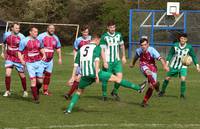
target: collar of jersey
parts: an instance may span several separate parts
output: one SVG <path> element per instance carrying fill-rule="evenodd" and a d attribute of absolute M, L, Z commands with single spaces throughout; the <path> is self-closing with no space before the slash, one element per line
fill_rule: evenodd
<path fill-rule="evenodd" d="M 108 32 L 107 33 L 108 35 L 114 37 L 115 35 L 115 33 L 111 34 Z"/>
<path fill-rule="evenodd" d="M 187 43 L 186 42 L 184 46 L 181 46 L 179 42 L 179 48 L 182 49 L 186 47 Z"/>

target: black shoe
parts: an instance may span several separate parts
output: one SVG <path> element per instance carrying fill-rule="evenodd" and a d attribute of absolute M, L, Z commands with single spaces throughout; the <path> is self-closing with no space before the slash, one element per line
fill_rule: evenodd
<path fill-rule="evenodd" d="M 185 95 L 180 95 L 181 100 L 182 99 L 186 99 Z"/>
<path fill-rule="evenodd" d="M 109 99 L 105 96 L 103 96 L 102 99 L 103 101 L 107 101 Z"/>
<path fill-rule="evenodd" d="M 158 92 L 159 92 L 160 82 L 157 82 L 155 86 L 155 91 Z"/>
<path fill-rule="evenodd" d="M 66 100 L 72 99 L 71 98 L 71 96 L 67 94 L 64 95 L 64 96 Z"/>
<path fill-rule="evenodd" d="M 165 92 L 160 91 L 158 94 L 159 97 L 163 97 L 165 93 Z"/>
<path fill-rule="evenodd" d="M 120 101 L 120 98 L 117 93 L 114 93 L 114 89 L 111 93 L 111 97 L 112 95 L 116 101 Z"/>
<path fill-rule="evenodd" d="M 141 106 L 141 107 L 145 107 L 144 108 L 148 106 L 148 104 L 146 102 L 142 101 Z"/>
<path fill-rule="evenodd" d="M 147 81 L 145 81 L 142 83 L 138 85 L 142 88 L 137 92 L 141 93 L 145 91 L 144 90 L 146 86 Z"/>

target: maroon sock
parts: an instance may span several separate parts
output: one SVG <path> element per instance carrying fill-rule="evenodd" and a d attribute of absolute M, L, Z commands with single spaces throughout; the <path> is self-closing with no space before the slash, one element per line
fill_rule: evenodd
<path fill-rule="evenodd" d="M 44 81 L 43 82 L 44 86 L 43 87 L 43 91 L 48 91 L 48 87 L 50 82 L 51 73 L 47 72 L 45 72 Z"/>
<path fill-rule="evenodd" d="M 24 78 L 19 78 L 21 79 L 21 83 L 24 91 L 28 90 L 27 89 L 26 81 L 26 77 L 22 77 Z"/>
<path fill-rule="evenodd" d="M 37 82 L 36 85 L 37 89 L 37 93 L 39 96 L 39 91 L 42 86 L 42 83 Z"/>
<path fill-rule="evenodd" d="M 5 78 L 6 90 L 9 91 L 10 91 L 11 78 L 10 76 L 6 76 Z"/>
<path fill-rule="evenodd" d="M 38 98 L 37 87 L 35 86 L 36 87 L 31 87 L 32 93 L 34 100 L 38 100 Z"/>
<path fill-rule="evenodd" d="M 153 89 L 152 88 L 148 88 L 147 92 L 146 93 L 144 98 L 144 102 L 147 103 L 147 102 L 152 95 L 153 91 Z"/>
<path fill-rule="evenodd" d="M 74 81 L 72 86 L 68 93 L 69 96 L 71 96 L 78 87 L 79 83 L 80 82 Z"/>

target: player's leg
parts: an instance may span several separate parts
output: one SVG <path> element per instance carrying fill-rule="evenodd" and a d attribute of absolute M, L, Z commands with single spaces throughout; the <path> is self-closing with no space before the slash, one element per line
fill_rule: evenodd
<path fill-rule="evenodd" d="M 47 95 L 51 95 L 48 88 L 49 88 L 50 81 L 53 67 L 53 61 L 47 62 L 42 61 L 42 63 L 46 63 L 44 64 L 45 66 L 44 76 L 43 87 L 43 94 L 49 96 Z"/>
<path fill-rule="evenodd" d="M 74 93 L 70 102 L 66 110 L 65 109 L 65 113 L 71 113 L 71 112 L 73 108 L 77 102 L 80 96 L 83 92 L 86 87 L 90 85 L 94 82 L 95 82 L 95 78 L 85 77 L 81 77 L 81 80 L 80 81 L 78 90 Z"/>
<path fill-rule="evenodd" d="M 72 94 L 74 93 L 77 88 L 78 90 L 78 86 L 80 81 L 81 75 L 80 74 L 76 76 L 75 79 L 75 80 L 72 84 L 70 89 L 66 95 L 65 93 L 65 98 L 67 99 L 71 98 Z"/>
<path fill-rule="evenodd" d="M 147 78 L 149 83 L 149 87 L 145 94 L 144 98 L 141 105 L 142 107 L 146 107 L 147 105 L 148 100 L 150 99 L 153 93 L 153 91 L 157 86 L 158 82 L 157 81 L 157 73 L 152 71 L 149 69 L 145 69 L 144 74 Z"/>
<path fill-rule="evenodd" d="M 6 67 L 6 73 L 5 80 L 6 90 L 3 96 L 6 97 L 11 95 L 10 88 L 11 83 L 11 79 L 12 67 Z"/>
<path fill-rule="evenodd" d="M 102 100 L 105 101 L 107 100 L 107 86 L 108 82 L 106 81 L 102 81 Z M 112 66 L 113 68 L 112 63 L 108 63 L 108 68 L 106 69 L 107 68 L 102 68 L 103 71 L 112 73 Z"/>
<path fill-rule="evenodd" d="M 24 72 L 25 70 L 24 71 L 24 66 L 23 65 L 19 63 L 15 63 L 15 67 L 18 72 L 21 82 L 23 90 L 23 97 L 28 97 L 27 86 L 26 81 L 26 77 Z"/>
<path fill-rule="evenodd" d="M 172 68 L 171 67 L 169 72 L 167 72 L 167 76 L 166 76 L 164 81 L 163 82 L 161 90 L 158 95 L 160 97 L 164 96 L 165 93 L 168 85 L 171 78 L 172 77 L 177 77 L 179 73 L 179 71 L 175 69 Z"/>
<path fill-rule="evenodd" d="M 103 71 L 100 71 L 99 74 L 99 78 L 102 82 L 104 81 L 108 81 L 117 83 L 121 84 L 119 85 L 122 86 L 126 88 L 129 88 L 135 90 L 139 92 L 141 92 L 141 89 L 143 92 L 143 89 L 146 83 L 143 83 L 141 88 L 139 85 L 138 85 L 130 82 L 124 79 L 121 79 L 111 73 Z"/>
<path fill-rule="evenodd" d="M 43 78 L 44 68 L 42 61 L 38 61 L 34 63 L 36 67 L 37 66 L 36 70 L 35 68 L 36 80 L 37 78 L 36 83 L 36 84 L 38 96 L 39 96 L 39 91 L 42 86 L 44 77 Z M 46 70 L 48 70 L 47 68 Z"/>
<path fill-rule="evenodd" d="M 180 96 L 181 98 L 185 98 L 186 86 L 186 80 L 187 72 L 187 68 L 182 68 L 180 72 L 181 79 L 181 83 L 180 90 L 181 91 Z"/>

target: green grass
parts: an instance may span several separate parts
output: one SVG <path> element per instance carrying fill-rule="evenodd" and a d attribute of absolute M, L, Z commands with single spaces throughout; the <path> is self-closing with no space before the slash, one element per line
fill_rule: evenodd
<path fill-rule="evenodd" d="M 111 99 L 110 94 L 108 102 L 103 102 L 101 99 L 101 84 L 94 84 L 86 89 L 86 90 L 78 102 L 71 115 L 64 115 L 63 112 L 69 102 L 63 98 L 63 94 L 70 88 L 65 86 L 66 80 L 70 78 L 73 64 L 73 58 L 67 53 L 70 53 L 72 49 L 68 47 L 63 50 L 63 65 L 58 65 L 56 55 L 55 58 L 54 69 L 50 87 L 50 90 L 53 94 L 53 96 L 40 96 L 41 103 L 38 105 L 31 102 L 31 94 L 29 93 L 29 97 L 25 99 L 21 97 L 22 93 L 22 88 L 17 74 L 15 70 L 12 75 L 12 94 L 9 98 L 1 97 L 5 88 L 4 81 L 4 67 L 2 59 L 1 62 L 1 71 L 0 84 L 2 93 L 0 97 L 0 128 L 12 128 L 25 129 L 29 127 L 36 129 L 47 129 L 51 128 L 55 129 L 60 128 L 68 128 L 89 129 L 126 129 L 134 129 L 132 128 L 141 129 L 155 129 L 153 128 L 161 129 L 188 128 L 186 129 L 196 128 L 196 129 L 200 128 L 200 114 L 199 110 L 200 104 L 199 97 L 200 87 L 199 74 L 196 72 L 194 67 L 189 68 L 187 88 L 187 99 L 182 101 L 179 97 L 180 90 L 179 89 L 180 82 L 178 78 L 173 78 L 168 87 L 166 97 L 158 98 L 156 93 L 151 97 L 148 108 L 141 108 L 139 104 L 143 100 L 144 93 L 140 94 L 132 90 L 121 87 L 119 92 L 121 99 L 120 103 Z M 128 62 L 124 67 L 124 78 L 136 83 L 141 83 L 144 79 L 138 68 L 128 69 Z M 159 74 L 158 78 L 161 82 L 165 75 L 165 73 L 158 63 L 159 67 Z M 108 93 L 112 90 L 113 84 L 109 82 Z M 31 83 L 27 78 L 29 84 Z M 29 91 L 30 91 L 30 87 L 28 86 Z"/>

